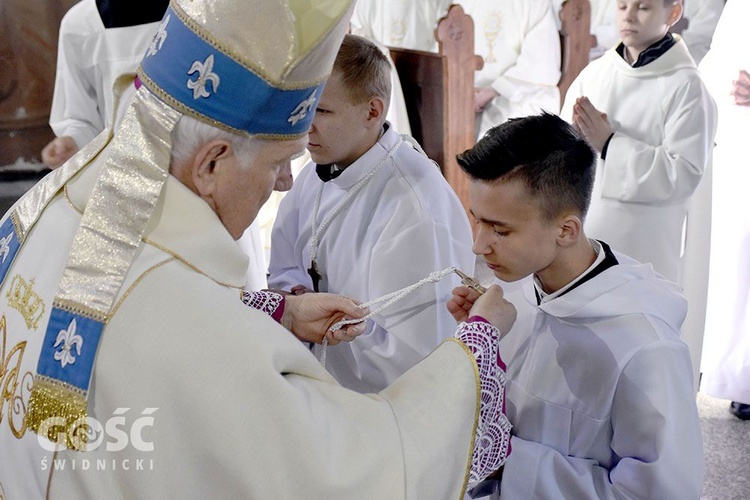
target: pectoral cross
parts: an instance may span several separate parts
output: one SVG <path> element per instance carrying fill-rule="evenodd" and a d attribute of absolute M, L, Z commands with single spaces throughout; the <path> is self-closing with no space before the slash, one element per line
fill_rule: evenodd
<path fill-rule="evenodd" d="M 318 270 L 316 260 L 313 259 L 311 262 L 311 267 L 307 271 L 310 276 L 312 280 L 313 289 L 315 292 L 319 292 L 319 284 L 322 277 Z"/>

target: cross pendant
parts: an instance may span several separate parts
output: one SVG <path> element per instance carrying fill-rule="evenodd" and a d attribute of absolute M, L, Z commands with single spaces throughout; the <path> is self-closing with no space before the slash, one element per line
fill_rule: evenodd
<path fill-rule="evenodd" d="M 311 267 L 307 271 L 311 278 L 312 279 L 313 289 L 315 292 L 319 292 L 319 284 L 322 277 L 318 270 L 316 260 L 311 260 Z"/>

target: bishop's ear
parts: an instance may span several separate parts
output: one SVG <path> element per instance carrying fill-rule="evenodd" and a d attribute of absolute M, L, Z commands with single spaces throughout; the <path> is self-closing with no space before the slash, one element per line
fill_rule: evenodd
<path fill-rule="evenodd" d="M 231 143 L 222 139 L 215 139 L 208 142 L 198 149 L 193 159 L 191 171 L 191 179 L 197 191 L 200 196 L 209 196 L 215 192 L 218 173 L 218 170 L 221 166 L 221 160 L 228 158 L 233 154 Z"/>

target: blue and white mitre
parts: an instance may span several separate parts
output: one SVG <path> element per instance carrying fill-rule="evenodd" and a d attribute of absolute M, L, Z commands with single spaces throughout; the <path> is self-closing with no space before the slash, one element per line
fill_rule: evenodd
<path fill-rule="evenodd" d="M 28 401 L 24 427 L 56 443 L 76 449 L 85 448 L 87 438 L 72 439 L 70 430 L 87 417 L 87 402 L 98 344 L 105 331 L 115 302 L 169 174 L 172 131 L 182 116 L 189 116 L 237 134 L 275 140 L 295 139 L 304 135 L 310 127 L 319 98 L 348 25 L 354 0 L 173 0 L 144 56 L 135 81 L 138 88 L 115 132 L 111 126 L 62 167 L 54 171 L 23 197 L 0 223 L 0 286 L 10 275 L 18 309 L 39 333 L 45 332 Z M 10 272 L 15 258 L 46 206 L 69 181 L 95 159 L 103 165 L 78 227 L 51 307 L 37 307 L 32 304 L 34 282 L 23 282 Z M 116 100 L 135 80 L 132 74 L 116 82 Z"/>

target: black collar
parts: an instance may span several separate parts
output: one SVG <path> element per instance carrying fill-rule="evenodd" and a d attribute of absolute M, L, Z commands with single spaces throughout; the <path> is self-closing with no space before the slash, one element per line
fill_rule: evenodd
<path fill-rule="evenodd" d="M 160 21 L 163 17 L 166 10 L 169 4 L 169 0 L 96 0 L 96 5 L 105 28 L 115 28 L 128 27 Z"/>
<path fill-rule="evenodd" d="M 651 45 L 649 47 L 639 54 L 637 61 L 631 66 L 634 68 L 642 67 L 652 62 L 660 57 L 676 44 L 675 38 L 668 32 L 665 37 Z M 625 55 L 625 47 L 622 42 L 617 46 L 616 50 L 621 57 L 627 62 L 627 59 Z"/>
<path fill-rule="evenodd" d="M 345 170 L 337 168 L 334 164 L 327 164 L 325 165 L 316 165 L 316 172 L 318 176 L 323 182 L 327 182 L 336 178 Z"/>
<path fill-rule="evenodd" d="M 605 256 L 604 259 L 595 267 L 569 288 L 560 294 L 559 297 L 564 295 L 600 274 L 609 268 L 619 264 L 619 262 L 608 244 L 600 240 L 596 240 L 600 243 Z M 537 301 L 537 305 L 541 305 L 541 297 L 535 285 L 534 289 Z"/>

